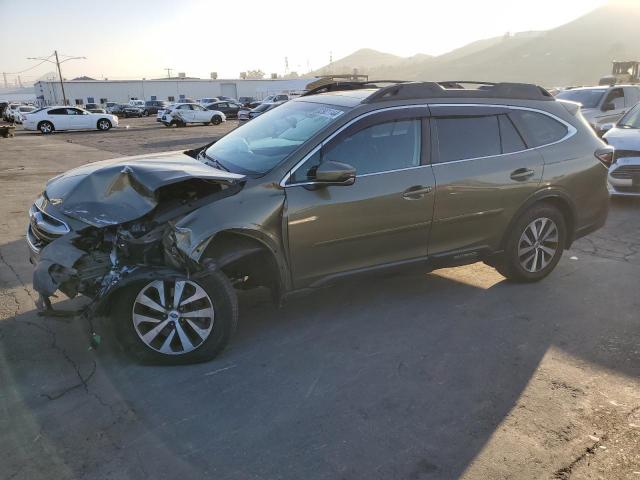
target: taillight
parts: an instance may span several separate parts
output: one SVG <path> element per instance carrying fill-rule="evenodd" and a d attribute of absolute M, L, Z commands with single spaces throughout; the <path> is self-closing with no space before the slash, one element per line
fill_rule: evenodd
<path fill-rule="evenodd" d="M 614 162 L 614 150 L 611 146 L 606 148 L 603 148 L 596 150 L 595 155 L 598 159 L 605 167 L 609 168 Z"/>

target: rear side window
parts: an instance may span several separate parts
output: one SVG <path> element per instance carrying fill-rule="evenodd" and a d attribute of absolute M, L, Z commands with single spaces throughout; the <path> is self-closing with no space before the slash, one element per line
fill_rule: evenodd
<path fill-rule="evenodd" d="M 437 118 L 436 122 L 439 150 L 439 162 L 446 162 L 501 154 L 500 135 L 498 117 L 494 116 Z"/>
<path fill-rule="evenodd" d="M 48 114 L 53 115 L 67 115 L 67 109 L 63 108 L 59 108 L 57 109 L 53 109 L 48 111 Z"/>
<path fill-rule="evenodd" d="M 550 144 L 559 141 L 567 135 L 568 131 L 567 127 L 563 124 L 547 115 L 526 110 L 513 110 L 509 115 L 518 129 L 522 134 L 527 144 L 530 148 Z"/>
<path fill-rule="evenodd" d="M 498 115 L 502 148 L 502 153 L 509 153 L 521 151 L 527 148 L 520 134 L 516 129 L 512 122 L 507 115 Z"/>

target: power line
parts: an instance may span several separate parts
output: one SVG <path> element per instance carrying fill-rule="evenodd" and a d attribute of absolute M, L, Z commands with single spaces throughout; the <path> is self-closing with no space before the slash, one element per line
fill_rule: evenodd
<path fill-rule="evenodd" d="M 69 60 L 80 59 L 86 59 L 86 57 L 76 57 L 68 56 L 60 62 L 57 50 L 54 50 L 53 54 L 45 58 L 32 57 L 28 57 L 28 59 L 33 60 L 41 60 L 41 63 L 47 62 L 52 63 L 56 65 L 59 77 L 63 98 L 63 104 L 66 105 L 67 101 L 64 85 L 63 76 L 62 76 L 60 64 L 65 62 Z M 53 56 L 55 56 L 55 62 L 49 59 Z"/>
<path fill-rule="evenodd" d="M 21 74 L 28 71 L 36 68 L 43 64 L 43 63 L 50 62 L 50 60 L 48 60 L 53 54 L 45 59 L 44 59 L 39 63 L 33 66 L 18 72 L 3 72 L 9 75 L 16 75 Z"/>

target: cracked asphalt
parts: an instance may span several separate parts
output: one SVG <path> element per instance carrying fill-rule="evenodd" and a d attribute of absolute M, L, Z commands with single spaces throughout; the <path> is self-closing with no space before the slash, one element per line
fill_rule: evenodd
<path fill-rule="evenodd" d="M 36 314 L 24 236 L 26 211 L 49 177 L 75 166 L 106 158 L 199 146 L 235 125 L 166 129 L 149 119 L 129 119 L 111 133 L 77 132 L 42 136 L 19 131 L 14 139 L 0 139 L 0 398 L 0 479 L 172 479 L 176 478 L 269 479 L 640 479 L 640 200 L 613 199 L 606 227 L 575 243 L 551 276 L 536 285 L 512 285 L 483 263 L 426 274 L 415 271 L 349 282 L 294 300 L 278 310 L 263 291 L 241 294 L 239 331 L 228 351 L 213 362 L 193 366 L 163 367 L 138 365 L 118 350 L 106 319 L 43 318 Z M 75 308 L 82 300 L 56 299 L 58 308 Z M 91 332 L 97 332 L 103 340 L 97 350 L 90 346 Z"/>

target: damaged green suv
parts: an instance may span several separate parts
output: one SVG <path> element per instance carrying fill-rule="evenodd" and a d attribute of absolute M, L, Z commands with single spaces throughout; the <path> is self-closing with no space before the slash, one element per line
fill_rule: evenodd
<path fill-rule="evenodd" d="M 27 238 L 34 267 L 33 287 L 40 293 L 39 308 L 55 315 L 49 299 L 58 289 L 70 297 L 81 294 L 92 298 L 83 312 L 88 315 L 109 314 L 118 336 L 130 351 L 143 358 L 172 363 L 210 360 L 227 344 L 237 325 L 238 311 L 235 289 L 267 286 L 278 303 L 292 294 L 327 285 L 342 277 L 419 263 L 427 269 L 485 261 L 513 282 L 539 281 L 551 272 L 573 240 L 603 226 L 608 209 L 607 167 L 613 152 L 596 137 L 574 103 L 555 101 L 546 91 L 534 85 L 443 82 L 373 84 L 348 82 L 328 84 L 261 116 L 201 149 L 112 160 L 85 165 L 52 179 L 31 209 Z"/>

